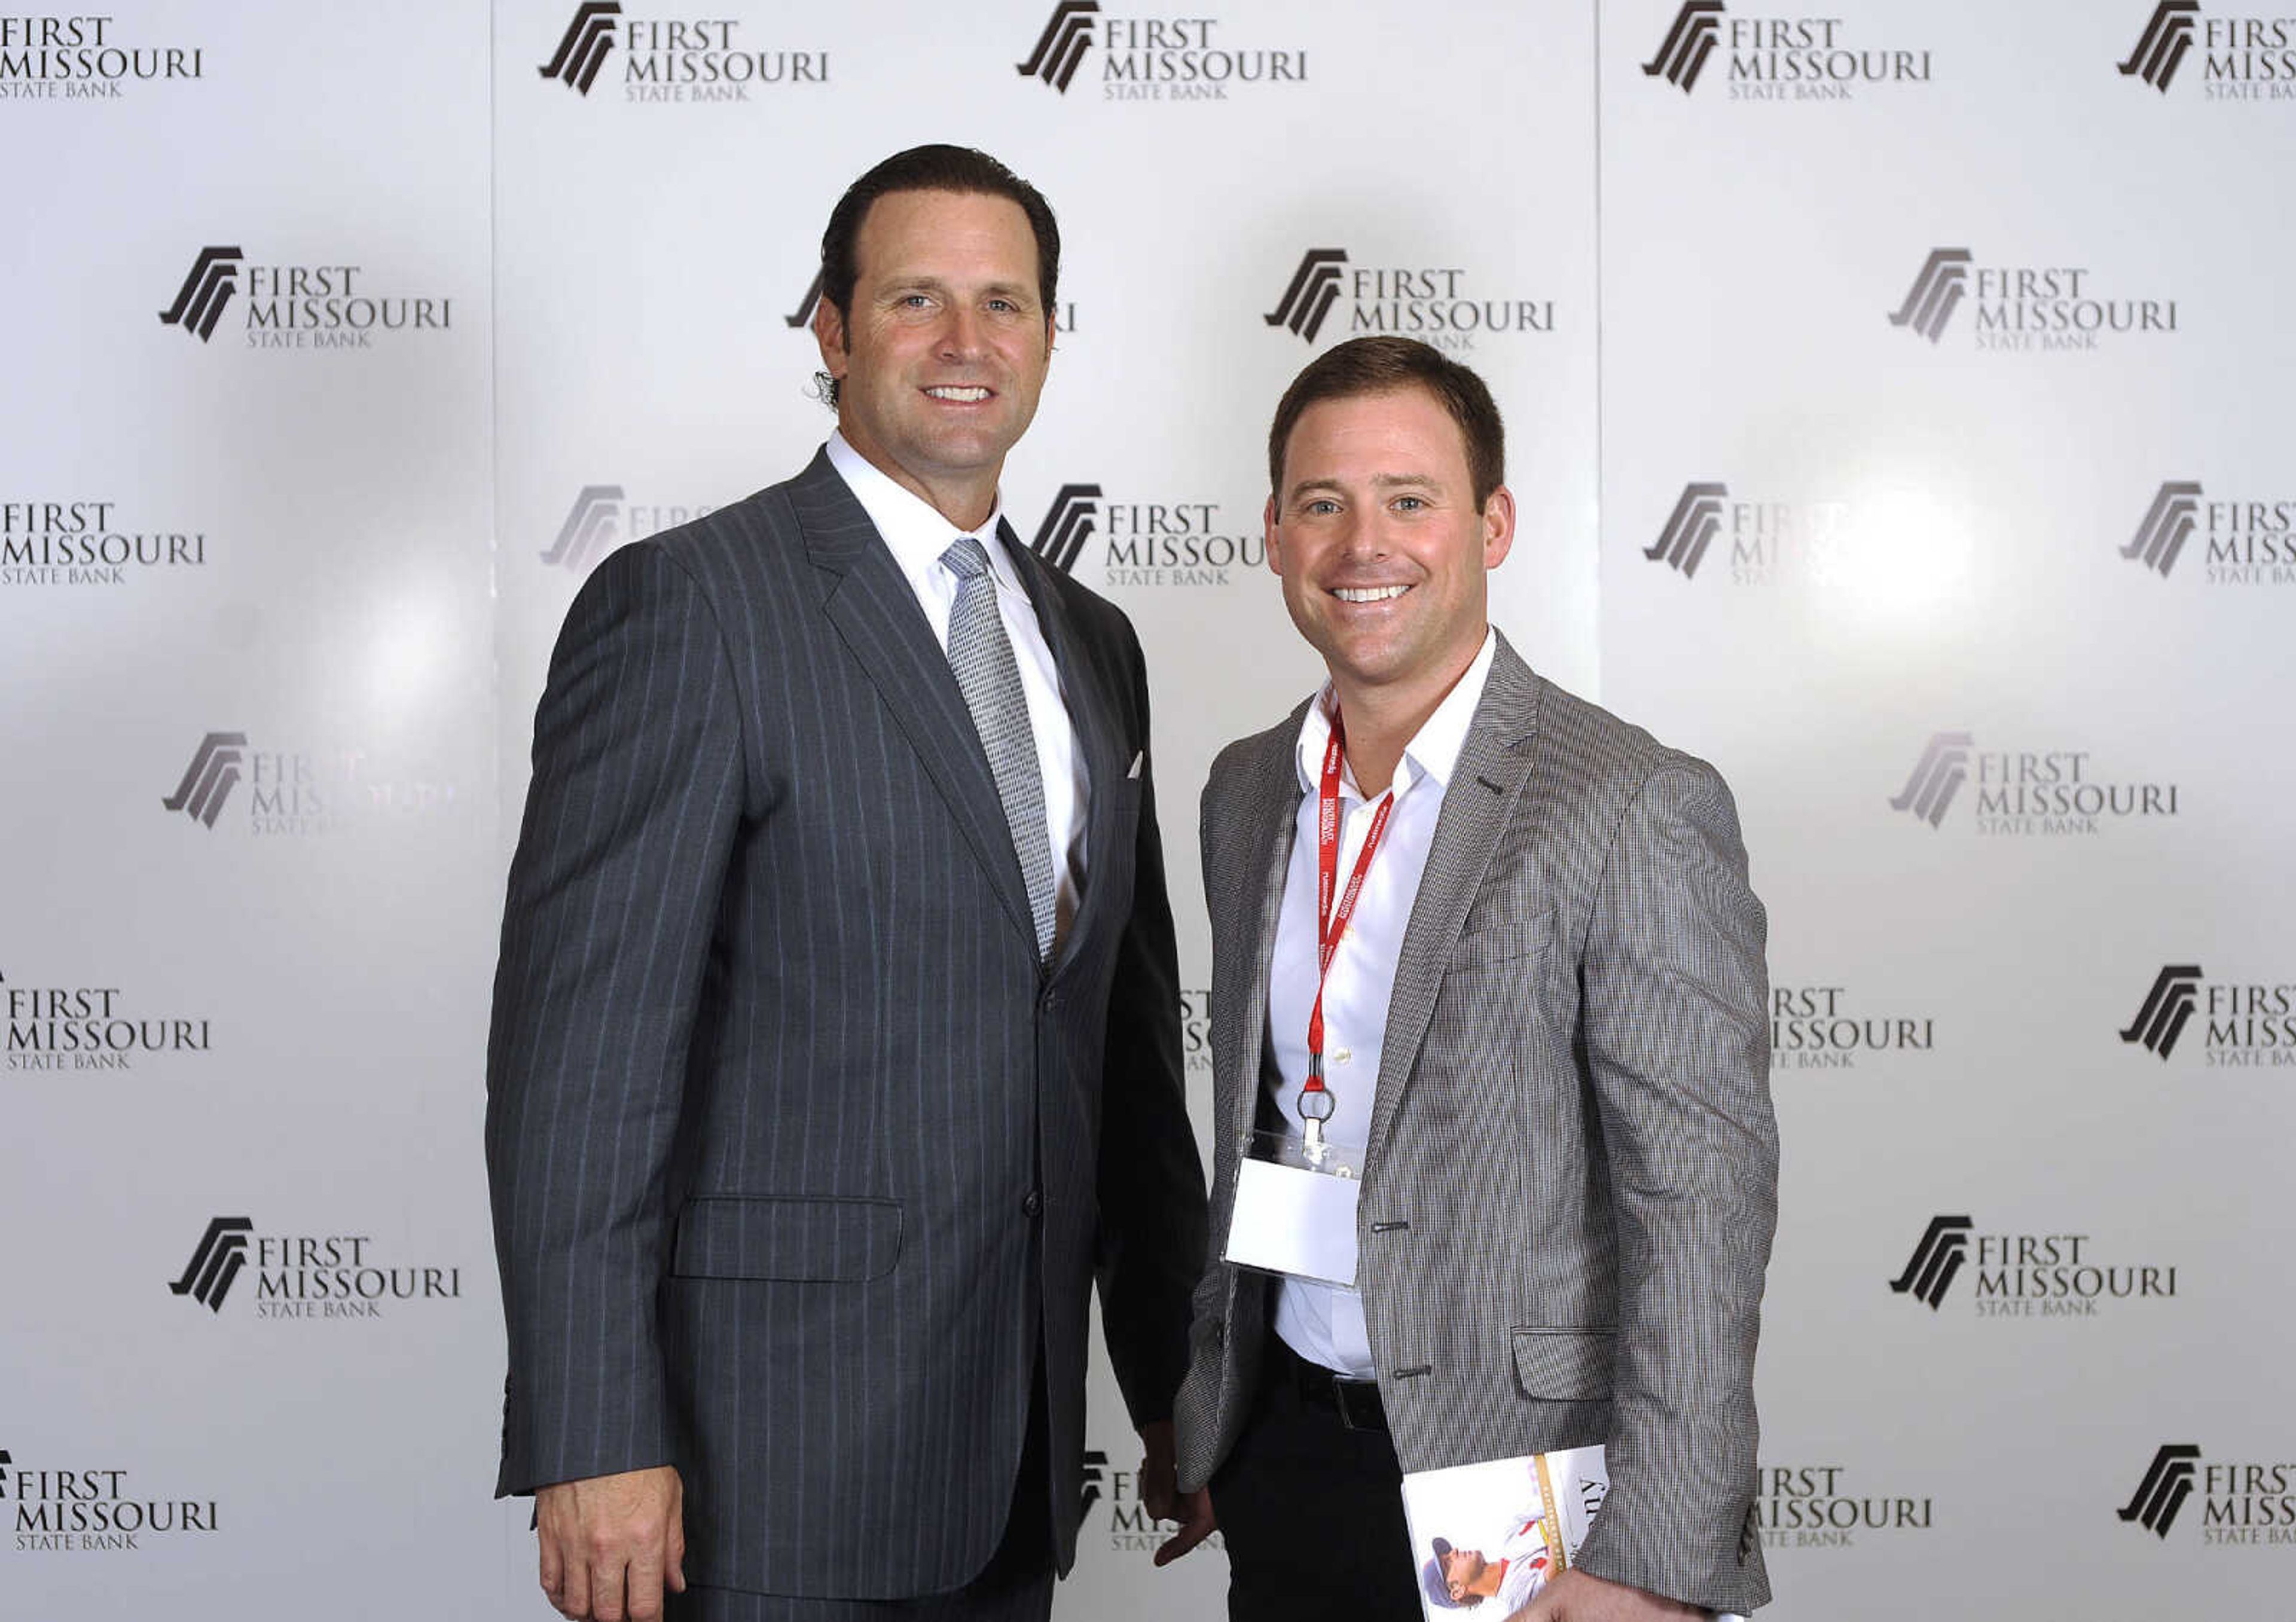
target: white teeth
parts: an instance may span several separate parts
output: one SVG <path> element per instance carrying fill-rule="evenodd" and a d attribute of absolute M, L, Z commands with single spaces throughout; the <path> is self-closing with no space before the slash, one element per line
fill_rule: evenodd
<path fill-rule="evenodd" d="M 1390 600 L 1402 595 L 1409 589 L 1404 584 L 1374 589 L 1337 589 L 1333 594 L 1343 601 L 1360 604 Z"/>
<path fill-rule="evenodd" d="M 990 392 L 987 388 L 979 386 L 961 387 L 942 386 L 930 388 L 925 391 L 933 398 L 963 402 L 976 402 L 987 399 Z"/>

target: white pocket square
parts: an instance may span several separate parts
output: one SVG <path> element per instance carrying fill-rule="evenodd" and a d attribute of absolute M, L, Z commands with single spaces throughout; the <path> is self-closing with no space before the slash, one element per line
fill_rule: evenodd
<path fill-rule="evenodd" d="M 1136 752 L 1127 774 L 1128 780 L 1136 780 L 1141 777 L 1144 757 L 1144 752 Z"/>

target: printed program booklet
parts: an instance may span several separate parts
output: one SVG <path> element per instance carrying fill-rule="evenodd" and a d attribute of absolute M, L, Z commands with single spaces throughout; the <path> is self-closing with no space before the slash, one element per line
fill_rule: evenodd
<path fill-rule="evenodd" d="M 1572 1562 L 1609 1488 L 1603 1448 L 1595 1445 L 1406 1474 L 1403 1494 L 1423 1611 L 1430 1622 L 1455 1617 L 1468 1605 L 1495 1622 L 1511 1617 Z"/>
<path fill-rule="evenodd" d="M 1550 1581 L 1574 1564 L 1592 1521 L 1605 1500 L 1609 1485 L 1603 1448 L 1598 1445 L 1410 1473 L 1403 1478 L 1403 1496 L 1423 1615 L 1431 1622 L 1454 1618 L 1471 1606 L 1485 1622 L 1505 1622 L 1530 1602 Z M 1718 1612 L 1713 1622 L 1748 1622 L 1742 1616 Z"/>

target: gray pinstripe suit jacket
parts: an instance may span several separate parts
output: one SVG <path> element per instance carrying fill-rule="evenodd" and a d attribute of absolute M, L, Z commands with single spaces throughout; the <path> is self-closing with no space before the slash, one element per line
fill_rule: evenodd
<path fill-rule="evenodd" d="M 1383 1402 L 1406 1471 L 1605 1442 L 1613 1486 L 1580 1561 L 1592 1573 L 1715 1610 L 1748 1611 L 1769 1596 L 1752 1515 L 1757 1428 L 1751 1386 L 1763 1280 L 1775 1222 L 1776 1136 L 1768 1093 L 1764 911 L 1751 890 L 1732 798 L 1713 770 L 1538 678 L 1502 639 L 1442 810 L 1398 963 L 1360 1199 L 1358 1276 Z M 1239 1157 L 1262 1093 L 1269 964 L 1300 794 L 1294 755 L 1303 709 L 1222 752 L 1203 795 L 1202 844 L 1215 956 L 1210 1008 L 1217 1094 L 1210 1265 L 1196 1293 L 1191 1366 L 1177 1411 L 1183 1486 L 1205 1482 L 1229 1453 L 1248 1414 L 1267 1329 L 1267 1281 L 1222 1264 Z"/>
<path fill-rule="evenodd" d="M 534 778 L 510 880 L 490 1041 L 487 1144 L 510 1351 L 499 1492 L 668 1462 L 685 1474 L 690 1578 L 713 1585 L 806 1596 L 900 1597 L 959 1587 L 986 1563 L 1005 1523 L 1038 1355 L 1048 1384 L 1055 1553 L 1068 1568 L 1078 1512 L 1088 1291 L 1097 1276 L 1112 1363 L 1136 1424 L 1165 1417 L 1185 1367 L 1188 1297 L 1203 1247 L 1203 1182 L 1181 1090 L 1175 952 L 1149 774 L 1146 686 L 1137 643 L 1121 613 L 1006 539 L 1054 652 L 1091 782 L 1079 912 L 1052 973 L 1040 976 L 1025 887 L 986 759 L 944 655 L 893 557 L 824 456 L 795 479 L 606 559 L 570 609 L 537 717 Z"/>

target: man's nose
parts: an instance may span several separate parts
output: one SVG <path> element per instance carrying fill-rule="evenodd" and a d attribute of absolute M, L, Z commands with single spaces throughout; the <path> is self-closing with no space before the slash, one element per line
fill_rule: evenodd
<path fill-rule="evenodd" d="M 1343 521 L 1341 547 L 1343 556 L 1354 561 L 1372 561 L 1386 556 L 1390 549 L 1385 526 L 1377 509 L 1367 511 L 1352 508 Z"/>
<path fill-rule="evenodd" d="M 968 358 L 980 353 L 982 346 L 984 328 L 978 313 L 968 307 L 960 305 L 951 309 L 941 325 L 939 350 L 944 357 L 954 358 Z"/>

